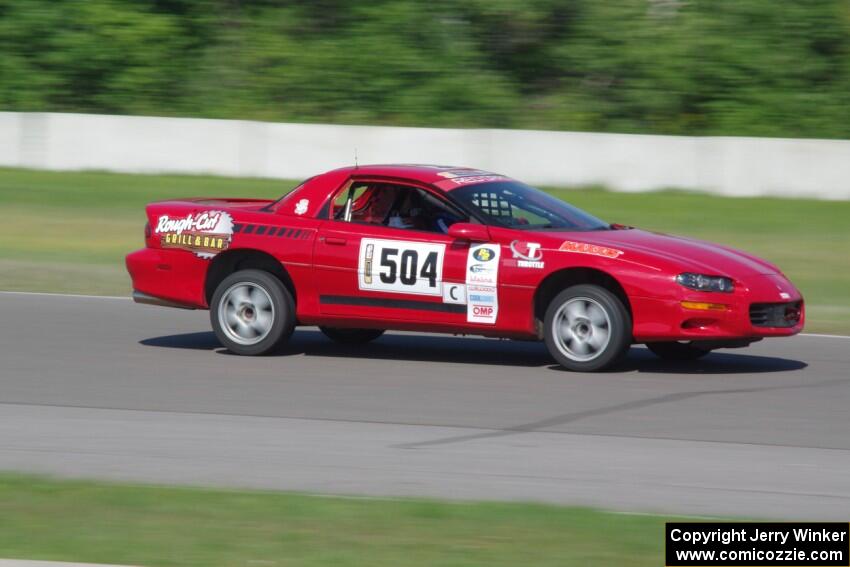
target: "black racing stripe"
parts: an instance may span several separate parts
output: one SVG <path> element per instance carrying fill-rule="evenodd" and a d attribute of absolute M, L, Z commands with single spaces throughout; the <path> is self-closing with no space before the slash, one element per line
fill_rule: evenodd
<path fill-rule="evenodd" d="M 312 231 L 306 230 L 304 230 L 302 235 L 301 238 L 302 239 L 307 239 L 312 235 Z"/>
<path fill-rule="evenodd" d="M 395 308 L 428 311 L 454 313 L 465 314 L 468 306 L 460 304 L 453 304 L 439 303 L 416 300 L 351 296 L 331 295 L 320 295 L 320 303 L 331 305 L 345 305 L 375 307 Z"/>
<path fill-rule="evenodd" d="M 255 225 L 251 224 L 247 224 L 245 225 L 244 226 L 244 234 L 250 234 L 254 231 Z"/>
<path fill-rule="evenodd" d="M 294 229 L 290 229 L 292 228 L 288 229 L 287 228 L 286 237 L 289 238 L 293 235 Z"/>
<path fill-rule="evenodd" d="M 233 231 L 234 233 L 238 233 L 242 231 L 243 227 L 244 226 L 240 223 L 234 223 L 233 227 Z"/>
<path fill-rule="evenodd" d="M 268 227 L 263 225 L 258 225 L 260 226 L 257 226 L 256 234 L 259 235 L 264 235 Z"/>
<path fill-rule="evenodd" d="M 278 232 L 277 235 L 278 237 L 282 237 L 287 230 L 287 228 L 285 227 L 281 227 Z"/>
<path fill-rule="evenodd" d="M 296 229 L 293 235 L 293 239 L 294 238 L 298 239 L 302 231 L 300 229 Z"/>

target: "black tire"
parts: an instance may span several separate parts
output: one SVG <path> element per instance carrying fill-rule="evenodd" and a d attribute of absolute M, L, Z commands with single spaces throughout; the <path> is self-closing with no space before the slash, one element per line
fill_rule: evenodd
<path fill-rule="evenodd" d="M 564 368 L 572 371 L 591 372 L 609 369 L 623 360 L 632 342 L 632 324 L 630 314 L 619 298 L 607 289 L 592 284 L 581 284 L 565 289 L 551 301 L 546 311 L 544 323 L 544 341 L 551 355 Z M 569 333 L 561 333 L 566 324 Z"/>
<path fill-rule="evenodd" d="M 710 350 L 700 348 L 688 342 L 680 342 L 673 341 L 669 342 L 657 342 L 647 343 L 646 347 L 657 356 L 665 360 L 678 361 L 688 361 L 698 359 L 708 354 Z"/>
<path fill-rule="evenodd" d="M 384 334 L 385 330 L 374 329 L 338 328 L 320 326 L 319 328 L 322 333 L 329 338 L 338 343 L 352 345 L 366 344 L 378 338 Z"/>
<path fill-rule="evenodd" d="M 236 272 L 228 276 L 217 286 L 210 304 L 210 315 L 212 327 L 221 344 L 235 354 L 254 356 L 263 355 L 273 352 L 289 339 L 295 327 L 295 306 L 292 296 L 279 279 L 265 271 L 249 269 Z M 270 305 L 270 309 L 266 309 L 266 304 Z"/>

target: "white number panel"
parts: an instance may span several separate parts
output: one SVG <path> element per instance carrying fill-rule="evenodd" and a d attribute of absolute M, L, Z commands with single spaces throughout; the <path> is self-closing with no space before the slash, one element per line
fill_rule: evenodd
<path fill-rule="evenodd" d="M 358 277 L 359 289 L 370 291 L 380 291 L 422 295 L 442 296 L 442 285 L 443 263 L 445 252 L 445 244 L 438 244 L 381 239 L 364 238 L 361 242 L 359 253 Z"/>

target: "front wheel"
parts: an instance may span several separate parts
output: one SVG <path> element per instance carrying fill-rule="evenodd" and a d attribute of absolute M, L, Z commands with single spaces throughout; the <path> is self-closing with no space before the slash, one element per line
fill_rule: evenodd
<path fill-rule="evenodd" d="M 584 372 L 600 371 L 612 367 L 622 360 L 631 345 L 631 316 L 618 297 L 606 289 L 596 285 L 582 284 L 568 288 L 557 295 L 547 307 L 544 323 L 544 341 L 550 353 L 560 365 L 569 370 Z"/>
<path fill-rule="evenodd" d="M 212 327 L 218 339 L 231 352 L 242 355 L 263 355 L 274 351 L 291 336 L 295 325 L 295 306 L 291 295 L 278 278 L 264 271 L 248 269 L 236 272 L 228 276 L 217 286 L 210 304 L 210 314 Z"/>
<path fill-rule="evenodd" d="M 700 348 L 689 342 L 680 342 L 673 341 L 669 342 L 659 342 L 647 343 L 646 347 L 657 356 L 665 360 L 678 361 L 688 361 L 698 359 L 708 354 L 710 350 Z"/>
<path fill-rule="evenodd" d="M 384 334 L 384 330 L 376 329 L 335 328 L 331 327 L 320 326 L 319 328 L 322 333 L 329 338 L 338 343 L 351 345 L 364 344 L 372 341 L 378 338 Z"/>

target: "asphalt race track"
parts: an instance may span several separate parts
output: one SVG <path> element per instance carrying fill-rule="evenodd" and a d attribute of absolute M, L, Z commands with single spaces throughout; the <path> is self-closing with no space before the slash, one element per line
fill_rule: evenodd
<path fill-rule="evenodd" d="M 207 314 L 136 305 L 128 300 L 0 293 L 0 469 L 79 477 L 283 489 L 337 494 L 428 496 L 458 499 L 529 500 L 597 506 L 616 510 L 846 521 L 850 507 L 850 339 L 808 336 L 765 341 L 745 350 L 720 352 L 692 365 L 663 363 L 641 347 L 634 347 L 625 366 L 617 372 L 593 375 L 564 372 L 555 367 L 541 344 L 412 334 L 389 334 L 370 345 L 350 348 L 333 344 L 314 329 L 297 330 L 287 352 L 268 358 L 241 358 L 223 351 L 209 330 Z"/>

